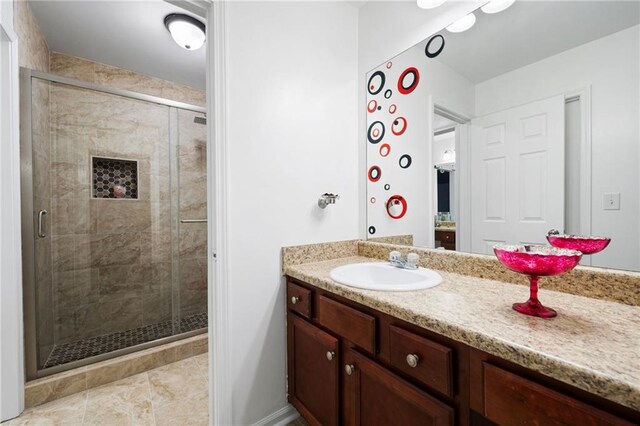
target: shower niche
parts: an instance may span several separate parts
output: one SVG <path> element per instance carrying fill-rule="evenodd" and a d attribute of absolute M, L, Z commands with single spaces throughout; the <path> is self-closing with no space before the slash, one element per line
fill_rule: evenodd
<path fill-rule="evenodd" d="M 93 198 L 128 199 L 138 199 L 138 162 L 135 160 L 129 160 L 94 156 L 92 159 L 92 192 Z"/>

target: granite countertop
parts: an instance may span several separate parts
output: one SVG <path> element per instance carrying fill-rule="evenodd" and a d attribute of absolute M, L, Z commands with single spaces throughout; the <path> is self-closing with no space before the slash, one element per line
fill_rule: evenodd
<path fill-rule="evenodd" d="M 511 303 L 526 301 L 529 290 L 524 286 L 441 271 L 443 282 L 435 288 L 406 292 L 387 292 L 364 290 L 338 284 L 329 277 L 330 270 L 338 266 L 352 263 L 381 261 L 373 258 L 354 256 L 320 262 L 284 266 L 284 274 L 430 330 L 574 386 L 636 410 L 640 410 L 640 307 L 546 290 L 542 278 L 540 296 L 544 304 L 557 310 L 558 316 L 553 319 L 543 319 L 525 316 L 512 310 Z"/>
<path fill-rule="evenodd" d="M 455 232 L 456 230 L 455 226 L 438 226 L 433 229 L 436 231 L 451 232 Z"/>

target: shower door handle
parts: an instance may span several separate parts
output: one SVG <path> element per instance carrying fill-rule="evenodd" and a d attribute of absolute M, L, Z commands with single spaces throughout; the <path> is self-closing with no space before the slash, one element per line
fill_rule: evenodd
<path fill-rule="evenodd" d="M 179 221 L 182 223 L 206 223 L 207 221 L 207 219 L 183 219 Z"/>
<path fill-rule="evenodd" d="M 43 223 L 45 215 L 49 213 L 45 209 L 39 211 L 38 216 L 38 237 L 40 238 L 44 238 L 46 237 L 46 233 L 44 231 Z"/>

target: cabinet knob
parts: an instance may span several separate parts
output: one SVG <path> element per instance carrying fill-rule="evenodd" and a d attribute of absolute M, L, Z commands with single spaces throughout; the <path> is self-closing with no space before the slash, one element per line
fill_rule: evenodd
<path fill-rule="evenodd" d="M 419 357 L 417 355 L 413 354 L 409 354 L 408 356 L 407 354 L 406 360 L 408 365 L 413 368 L 417 367 L 419 361 Z"/>
<path fill-rule="evenodd" d="M 328 351 L 326 354 L 326 356 L 329 361 L 333 360 L 334 356 L 335 358 L 335 353 L 331 351 Z"/>
<path fill-rule="evenodd" d="M 295 305 L 296 304 L 300 301 L 300 297 L 296 296 L 292 296 L 294 297 L 291 297 L 291 303 Z"/>
<path fill-rule="evenodd" d="M 355 366 L 351 364 L 347 364 L 346 366 L 345 364 L 345 373 L 350 376 L 351 375 L 352 375 L 355 370 Z"/>

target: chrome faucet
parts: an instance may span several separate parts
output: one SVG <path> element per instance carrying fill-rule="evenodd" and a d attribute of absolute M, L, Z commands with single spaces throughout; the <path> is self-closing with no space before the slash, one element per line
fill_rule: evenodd
<path fill-rule="evenodd" d="M 416 253 L 408 253 L 406 259 L 403 259 L 401 253 L 397 251 L 392 251 L 389 255 L 389 261 L 391 265 L 399 268 L 408 269 L 418 269 L 418 265 L 419 257 Z"/>

